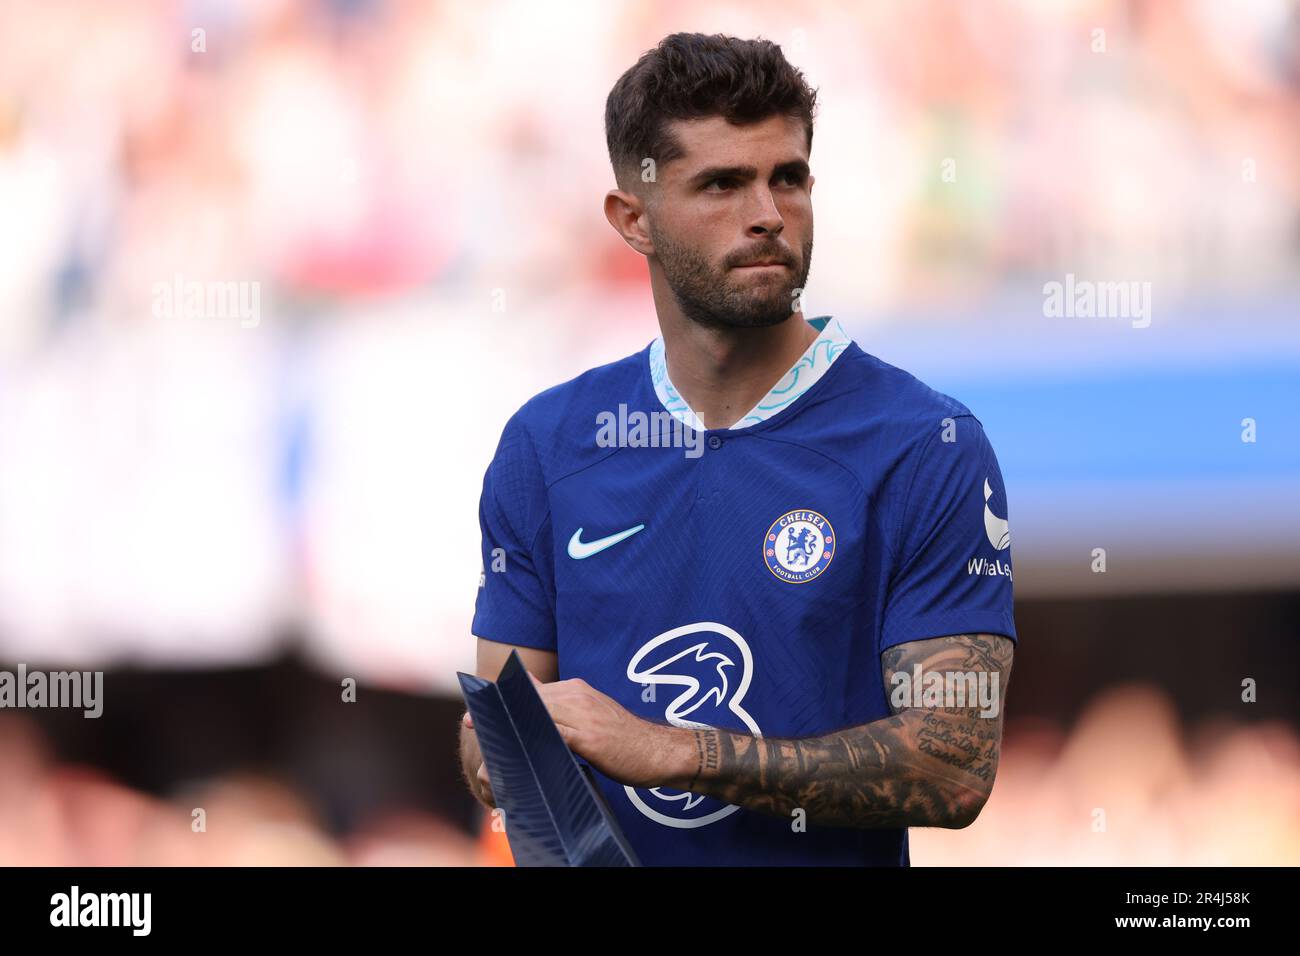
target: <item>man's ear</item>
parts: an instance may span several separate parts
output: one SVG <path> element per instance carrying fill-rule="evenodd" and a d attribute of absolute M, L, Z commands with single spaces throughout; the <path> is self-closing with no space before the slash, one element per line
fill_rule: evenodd
<path fill-rule="evenodd" d="M 621 189 L 615 189 L 608 192 L 604 200 L 604 210 L 607 220 L 629 246 L 643 255 L 649 256 L 654 254 L 653 244 L 645 227 L 645 203 L 643 198 L 632 192 Z"/>

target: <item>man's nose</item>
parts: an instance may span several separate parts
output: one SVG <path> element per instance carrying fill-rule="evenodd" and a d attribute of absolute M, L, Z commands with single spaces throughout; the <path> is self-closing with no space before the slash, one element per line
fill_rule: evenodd
<path fill-rule="evenodd" d="M 752 234 L 778 236 L 784 228 L 784 221 L 768 188 L 760 188 L 757 192 L 756 202 L 757 206 L 752 216 L 749 232 Z"/>

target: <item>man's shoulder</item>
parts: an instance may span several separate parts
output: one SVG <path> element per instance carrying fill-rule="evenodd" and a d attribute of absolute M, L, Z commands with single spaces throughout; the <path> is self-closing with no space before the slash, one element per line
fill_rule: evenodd
<path fill-rule="evenodd" d="M 820 399 L 821 413 L 815 417 L 817 447 L 858 477 L 865 488 L 907 481 L 927 456 L 927 449 L 946 435 L 949 442 L 962 442 L 967 435 L 982 431 L 982 423 L 966 404 L 935 388 L 911 372 L 887 362 L 855 345 L 836 360 L 843 365 L 833 385 Z M 982 440 L 970 444 L 973 448 L 982 444 Z"/>
<path fill-rule="evenodd" d="M 648 371 L 648 346 L 638 352 L 589 369 L 570 379 L 539 392 L 527 400 L 511 417 L 505 428 L 504 439 L 525 440 L 535 451 L 548 484 L 563 475 L 587 466 L 598 457 L 608 456 L 612 449 L 598 447 L 594 439 L 598 428 L 598 414 L 607 411 L 617 411 L 619 403 L 632 403 L 643 387 Z"/>
<path fill-rule="evenodd" d="M 839 385 L 840 399 L 867 417 L 883 424 L 908 428 L 946 418 L 975 417 L 970 408 L 954 397 L 936 389 L 909 371 L 891 364 L 856 346 L 843 356 L 846 366 Z"/>

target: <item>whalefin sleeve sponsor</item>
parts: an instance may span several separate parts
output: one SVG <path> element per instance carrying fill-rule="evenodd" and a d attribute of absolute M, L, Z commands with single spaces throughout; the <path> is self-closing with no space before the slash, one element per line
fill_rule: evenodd
<path fill-rule="evenodd" d="M 961 633 L 997 633 L 1015 639 L 1010 538 L 1006 494 L 996 456 L 978 419 L 968 415 L 956 417 L 947 429 L 939 430 L 923 445 L 904 500 L 901 528 L 896 530 L 897 554 L 886 597 L 880 649 L 910 641 Z"/>
<path fill-rule="evenodd" d="M 544 482 L 538 458 L 526 431 L 517 415 L 507 423 L 493 459 L 485 475 L 479 510 L 483 570 L 471 630 L 475 636 L 506 643 L 554 651 L 556 644 L 554 573 L 550 523 Z"/>

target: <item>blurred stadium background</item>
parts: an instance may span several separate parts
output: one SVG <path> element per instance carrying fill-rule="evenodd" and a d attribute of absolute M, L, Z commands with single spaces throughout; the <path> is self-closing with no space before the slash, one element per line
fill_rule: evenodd
<path fill-rule="evenodd" d="M 0 710 L 0 864 L 495 864 L 510 857 L 458 780 L 456 669 L 472 670 L 479 483 L 507 415 L 536 391 L 642 347 L 657 334 L 643 264 L 604 223 L 603 97 L 619 74 L 666 33 L 691 30 L 775 39 L 822 91 L 813 158 L 818 238 L 806 313 L 835 313 L 864 348 L 966 402 L 986 425 L 1008 483 L 1020 638 L 999 780 L 985 813 L 968 831 L 912 831 L 914 864 L 1298 864 L 1300 852 L 1300 5 L 1282 0 L 1239 2 L 746 3 L 297 0 L 178 2 L 0 2 L 0 667 L 106 670 L 103 718 L 68 711 Z M 1043 285 L 1066 278 L 1151 282 L 1151 323 L 1045 316 Z M 181 281 L 258 283 L 258 320 L 156 315 L 155 287 Z M 191 808 L 207 810 L 207 833 L 191 833 Z M 339 701 L 346 677 L 359 682 L 357 703 Z M 1243 679 L 1258 681 L 1258 702 L 1241 702 Z"/>

